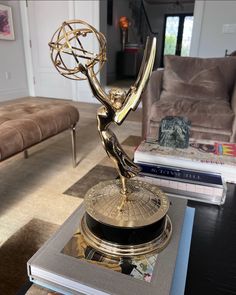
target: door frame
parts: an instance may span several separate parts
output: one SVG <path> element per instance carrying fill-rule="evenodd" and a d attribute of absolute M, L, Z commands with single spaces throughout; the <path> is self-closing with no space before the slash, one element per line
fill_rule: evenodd
<path fill-rule="evenodd" d="M 22 23 L 23 37 L 24 48 L 25 54 L 25 58 L 27 77 L 28 83 L 29 95 L 34 97 L 36 96 L 35 89 L 35 84 L 33 60 L 32 52 L 31 48 L 31 44 L 30 27 L 29 23 L 28 6 L 28 0 L 22 0 L 24 1 L 20 1 L 20 10 Z M 75 18 L 75 6 L 74 1 L 70 0 L 65 3 L 68 3 L 69 15 L 70 20 Z M 72 98 L 75 101 L 77 96 L 75 84 L 71 80 Z"/>
<path fill-rule="evenodd" d="M 202 30 L 202 26 L 204 14 L 206 1 L 195 1 L 194 10 L 194 19 L 193 26 L 191 43 L 190 48 L 190 56 L 199 56 L 199 52 L 200 42 Z"/>
<path fill-rule="evenodd" d="M 32 96 L 36 96 L 35 93 L 34 72 L 32 51 L 31 49 L 30 30 L 28 10 L 28 0 L 23 0 L 19 2 L 20 6 L 20 10 L 22 25 L 23 35 L 23 39 L 25 58 L 28 85 L 29 95 Z M 98 0 L 94 1 L 95 0 L 86 1 L 90 9 L 86 9 L 86 12 L 89 11 L 91 15 L 87 15 L 83 12 L 85 12 L 84 1 L 64 0 L 68 5 L 69 15 L 69 19 L 81 19 L 81 17 L 90 23 L 92 19 L 97 24 L 93 25 L 99 29 L 100 22 L 99 21 L 100 15 L 99 2 Z M 88 83 L 89 94 L 83 85 L 77 85 L 83 83 L 77 83 L 73 80 L 70 80 L 71 84 L 72 97 L 73 101 L 78 101 L 79 93 L 80 93 L 82 97 L 92 97 L 92 100 L 88 100 L 88 102 L 97 103 L 97 100 L 93 99 L 93 96 Z M 78 10 L 80 4 L 83 8 Z M 97 78 L 100 79 L 100 77 L 98 74 Z"/>
<path fill-rule="evenodd" d="M 30 96 L 35 96 L 34 76 L 33 61 L 32 56 L 31 45 L 30 36 L 29 25 L 29 21 L 27 7 L 27 0 L 25 0 L 19 2 L 20 6 L 20 11 L 22 24 L 23 38 L 24 49 L 25 57 L 26 69 L 28 85 L 29 93 Z"/>

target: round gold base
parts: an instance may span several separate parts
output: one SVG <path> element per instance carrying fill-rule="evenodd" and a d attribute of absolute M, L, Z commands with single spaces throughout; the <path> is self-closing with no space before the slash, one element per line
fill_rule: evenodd
<path fill-rule="evenodd" d="M 94 219 L 99 222 L 108 225 L 121 228 L 133 228 L 144 227 L 153 224 L 164 217 L 167 213 L 169 208 L 169 202 L 168 198 L 164 192 L 160 190 L 157 186 L 134 179 L 127 179 L 127 193 L 123 194 L 121 192 L 122 190 L 120 178 L 115 180 L 110 180 L 101 182 L 90 189 L 86 194 L 84 199 L 85 209 L 88 214 Z"/>
<path fill-rule="evenodd" d="M 120 257 L 130 257 L 140 255 L 144 255 L 148 253 L 155 252 L 159 252 L 164 249 L 167 245 L 170 239 L 172 232 L 172 226 L 171 221 L 168 215 L 165 216 L 165 223 L 162 231 L 160 235 L 156 237 L 152 240 L 148 242 L 132 245 L 125 245 L 116 243 L 101 239 L 92 233 L 87 224 L 86 219 L 86 215 L 84 215 L 81 221 L 81 232 L 83 236 L 85 241 L 92 247 L 99 251 L 99 252 L 104 253 L 111 256 Z"/>

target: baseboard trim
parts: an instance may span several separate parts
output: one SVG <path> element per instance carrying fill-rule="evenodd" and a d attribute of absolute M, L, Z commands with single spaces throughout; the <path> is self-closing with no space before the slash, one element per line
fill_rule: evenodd
<path fill-rule="evenodd" d="M 0 102 L 18 98 L 25 97 L 29 96 L 29 92 L 27 88 L 15 88 L 11 89 L 13 88 L 9 89 L 1 89 L 0 92 Z"/>

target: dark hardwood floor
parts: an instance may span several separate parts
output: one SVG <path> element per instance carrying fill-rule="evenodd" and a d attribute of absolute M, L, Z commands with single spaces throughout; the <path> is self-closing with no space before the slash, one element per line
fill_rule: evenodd
<path fill-rule="evenodd" d="M 232 184 L 228 184 L 228 190 L 226 200 L 223 206 L 208 205 L 190 201 L 189 200 L 188 205 L 196 209 L 193 230 L 191 245 L 185 293 L 185 295 L 212 295 L 227 295 L 236 294 L 236 186 Z"/>

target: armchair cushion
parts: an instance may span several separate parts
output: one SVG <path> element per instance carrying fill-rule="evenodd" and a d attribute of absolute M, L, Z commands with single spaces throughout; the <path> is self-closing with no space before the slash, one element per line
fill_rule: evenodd
<path fill-rule="evenodd" d="M 214 125 L 214 129 L 225 131 L 230 130 L 232 126 L 234 118 L 234 113 L 230 106 L 229 102 L 224 100 L 220 101 L 210 101 L 194 99 L 184 98 L 178 98 L 173 99 L 170 95 L 163 100 L 156 101 L 152 106 L 151 111 L 150 118 L 152 122 L 160 122 L 163 117 L 170 116 L 183 116 L 190 120 L 192 125 L 195 126 L 207 128 L 210 131 Z"/>
<path fill-rule="evenodd" d="M 179 58 L 174 58 L 171 56 L 166 56 L 165 61 L 165 67 L 163 81 L 163 90 L 160 99 L 162 100 L 167 98 L 165 97 L 171 95 L 174 97 L 195 99 L 202 100 L 229 100 L 229 96 L 227 91 L 227 87 L 225 82 L 224 77 L 219 67 L 215 65 L 209 64 L 206 66 L 202 61 L 202 59 L 196 59 L 192 58 L 188 59 L 183 59 L 183 61 L 180 65 Z"/>
<path fill-rule="evenodd" d="M 146 90 L 143 95 L 143 138 L 149 138 L 156 137 L 158 133 L 160 122 L 165 116 L 180 116 L 185 117 L 191 121 L 191 137 L 198 139 L 206 139 L 236 142 L 236 61 L 236 57 L 212 58 L 206 58 L 171 56 L 165 56 L 165 69 L 154 71 L 147 86 L 148 91 Z"/>

